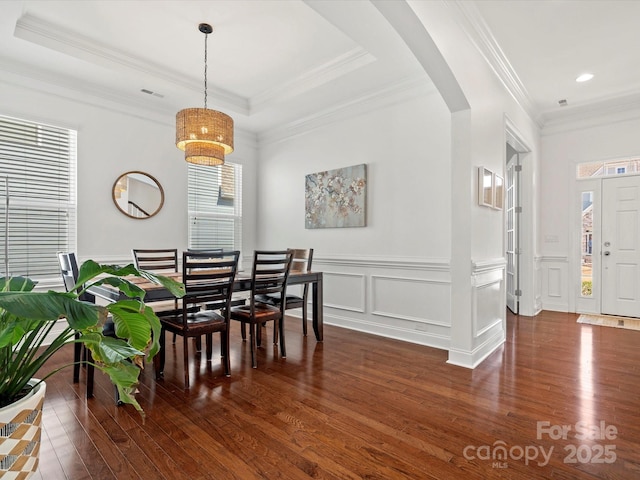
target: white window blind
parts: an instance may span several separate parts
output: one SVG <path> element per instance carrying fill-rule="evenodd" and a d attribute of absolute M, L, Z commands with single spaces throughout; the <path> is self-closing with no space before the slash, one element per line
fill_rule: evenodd
<path fill-rule="evenodd" d="M 2 215 L 0 237 L 0 254 L 2 258 L 2 274 L 22 275 L 37 279 L 59 277 L 60 271 L 56 253 L 60 251 L 75 251 L 76 241 L 76 131 L 8 117 L 0 116 L 0 198 Z"/>
<path fill-rule="evenodd" d="M 242 245 L 242 165 L 227 163 L 221 166 L 216 167 L 188 164 L 188 196 L 189 222 L 189 248 L 197 249 L 220 248 L 227 250 L 240 250 Z"/>

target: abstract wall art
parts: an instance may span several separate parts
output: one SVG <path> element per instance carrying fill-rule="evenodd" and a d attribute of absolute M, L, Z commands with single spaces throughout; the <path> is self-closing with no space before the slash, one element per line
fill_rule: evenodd
<path fill-rule="evenodd" d="M 352 166 L 305 175 L 305 229 L 354 227 L 366 227 L 366 200 L 367 174 L 366 164 Z"/>

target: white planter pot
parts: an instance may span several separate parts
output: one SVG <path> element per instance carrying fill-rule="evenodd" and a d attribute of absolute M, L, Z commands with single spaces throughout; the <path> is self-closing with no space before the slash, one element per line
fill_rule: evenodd
<path fill-rule="evenodd" d="M 43 381 L 26 396 L 13 404 L 0 409 L 0 476 L 1 480 L 28 479 L 38 468 L 41 434 L 42 411 L 46 389 L 46 385 Z M 29 383 L 36 383 L 35 379 Z"/>

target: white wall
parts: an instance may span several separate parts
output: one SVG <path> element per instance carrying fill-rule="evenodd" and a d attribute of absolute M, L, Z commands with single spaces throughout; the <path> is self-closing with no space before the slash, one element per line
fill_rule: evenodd
<path fill-rule="evenodd" d="M 450 320 L 448 262 L 451 254 L 450 137 L 450 113 L 425 76 L 425 83 L 412 98 L 351 116 L 343 115 L 301 135 L 261 145 L 259 166 L 258 219 L 259 246 L 263 248 L 314 247 L 314 268 L 324 272 L 325 322 L 447 349 Z M 361 164 L 367 164 L 367 226 L 362 228 L 305 229 L 305 176 L 310 173 Z"/>
<path fill-rule="evenodd" d="M 560 311 L 580 311 L 576 304 L 578 287 L 579 252 L 576 237 L 577 198 L 579 187 L 575 177 L 577 164 L 587 162 L 609 160 L 640 156 L 640 112 L 636 111 L 635 115 L 625 114 L 624 118 L 602 117 L 598 123 L 592 121 L 590 125 L 573 122 L 554 129 L 542 136 L 540 198 L 541 220 L 540 230 L 542 263 L 542 282 L 543 304 L 545 309 Z"/>
<path fill-rule="evenodd" d="M 416 98 L 352 118 L 335 122 L 293 138 L 261 147 L 259 167 L 260 180 L 258 198 L 259 211 L 258 236 L 261 247 L 272 248 L 301 245 L 316 246 L 315 256 L 340 255 L 435 258 L 446 259 L 450 257 L 450 217 L 449 178 L 450 117 L 440 97 L 434 91 L 429 95 L 427 83 L 424 94 Z M 305 174 L 355 165 L 367 164 L 367 226 L 363 228 L 331 229 L 305 229 Z"/>
<path fill-rule="evenodd" d="M 504 282 L 504 213 L 477 206 L 477 166 L 483 166 L 503 175 L 506 162 L 506 124 L 518 132 L 520 138 L 531 150 L 525 166 L 523 202 L 527 209 L 523 214 L 523 245 L 521 283 L 524 293 L 521 302 L 524 314 L 533 314 L 539 293 L 537 288 L 535 260 L 537 256 L 537 210 L 536 181 L 538 173 L 539 134 L 537 125 L 508 91 L 491 66 L 491 59 L 483 56 L 483 49 L 466 17 L 459 10 L 457 4 L 445 2 L 425 2 L 408 0 L 409 4 L 433 40 L 456 79 L 469 105 L 469 110 L 454 112 L 456 123 L 452 133 L 457 154 L 453 158 L 453 186 L 451 194 L 454 202 L 452 277 L 453 282 L 452 331 L 449 362 L 466 366 L 475 366 L 503 342 L 505 337 L 505 310 L 506 298 Z M 455 204 L 459 197 L 460 205 Z"/>
<path fill-rule="evenodd" d="M 442 80 L 442 56 L 464 96 L 451 87 L 451 76 L 437 83 L 448 105 L 435 94 L 416 102 L 399 103 L 310 131 L 304 135 L 261 146 L 258 237 L 261 247 L 312 246 L 318 251 L 313 264 L 325 272 L 325 318 L 330 323 L 449 349 L 449 362 L 473 368 L 505 340 L 504 241 L 504 213 L 477 206 L 477 166 L 485 166 L 504 176 L 507 124 L 531 150 L 525 168 L 524 204 L 529 207 L 526 214 L 523 288 L 527 288 L 526 307 L 532 312 L 540 302 L 536 268 L 537 248 L 537 191 L 539 136 L 537 125 L 510 95 L 464 29 L 456 11 L 443 2 L 412 2 L 408 4 L 376 2 L 378 8 L 405 40 L 429 74 Z M 304 174 L 360 163 L 369 164 L 369 223 L 365 229 L 304 230 Z M 419 184 L 426 178 L 425 191 L 398 189 L 408 181 Z M 403 177 L 396 167 L 403 167 L 412 177 Z M 417 213 L 408 216 L 406 206 L 411 205 Z M 420 22 L 427 33 L 418 32 Z M 440 126 L 448 128 L 445 137 Z M 388 118 L 394 119 L 389 130 Z M 403 132 L 413 132 L 406 139 Z M 395 123 L 407 119 L 409 124 Z M 430 47 L 434 43 L 439 53 Z"/>
<path fill-rule="evenodd" d="M 187 245 L 187 167 L 183 153 L 175 147 L 174 116 L 139 110 L 122 105 L 112 104 L 102 99 L 82 96 L 79 92 L 59 90 L 55 93 L 45 93 L 36 82 L 25 80 L 25 87 L 13 78 L 0 79 L 0 103 L 3 114 L 78 129 L 78 178 L 77 183 L 78 223 L 77 254 L 81 260 L 91 258 L 99 261 L 122 262 L 131 260 L 131 248 L 172 248 L 185 249 Z M 112 200 L 112 186 L 121 173 L 138 169 L 152 175 L 162 184 L 165 196 L 164 206 L 158 214 L 150 219 L 138 220 L 127 217 L 118 210 Z M 256 185 L 255 162 L 255 143 L 250 136 L 236 135 L 236 151 L 227 159 L 242 164 L 245 183 L 243 204 L 247 213 L 244 228 L 244 251 L 252 251 L 255 247 L 255 197 Z"/>

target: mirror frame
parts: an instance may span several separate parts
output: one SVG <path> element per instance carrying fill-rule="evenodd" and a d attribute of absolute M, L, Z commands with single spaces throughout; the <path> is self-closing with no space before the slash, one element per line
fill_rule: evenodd
<path fill-rule="evenodd" d="M 118 176 L 112 187 L 112 199 L 118 210 L 128 217 L 138 220 L 143 220 L 151 218 L 157 214 L 162 208 L 164 204 L 165 197 L 163 188 L 159 181 L 153 176 L 143 171 L 134 170 L 132 171 L 128 171 Z M 137 174 L 146 176 L 156 184 L 159 190 L 160 196 L 160 202 L 157 208 L 146 217 L 138 217 L 133 215 L 122 209 L 116 197 L 116 186 L 120 180 L 130 174 Z"/>

